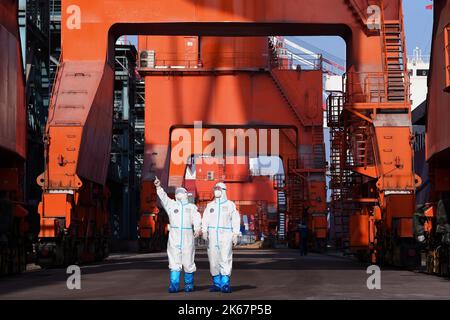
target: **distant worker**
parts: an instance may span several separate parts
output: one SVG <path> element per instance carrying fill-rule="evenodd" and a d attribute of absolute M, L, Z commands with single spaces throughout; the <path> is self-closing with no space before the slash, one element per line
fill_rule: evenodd
<path fill-rule="evenodd" d="M 226 194 L 227 186 L 223 183 L 217 183 L 214 188 L 214 200 L 208 204 L 203 214 L 202 227 L 203 238 L 208 241 L 208 256 L 210 264 L 210 270 L 213 280 L 213 285 L 210 290 L 212 292 L 218 292 L 229 293 L 232 291 L 230 285 L 230 278 L 232 270 L 232 247 L 237 245 L 238 238 L 240 230 L 240 215 L 236 209 L 234 202 L 228 200 Z"/>
<path fill-rule="evenodd" d="M 416 207 L 416 211 L 413 216 L 413 220 L 414 230 L 416 240 L 420 243 L 424 243 L 426 239 L 425 234 L 425 224 L 427 220 L 427 217 L 425 216 L 425 212 L 429 207 L 429 205 L 425 204 L 426 205 L 421 204 Z"/>
<path fill-rule="evenodd" d="M 301 256 L 306 256 L 308 253 L 308 228 L 302 221 L 298 226 L 298 228 L 300 236 L 300 252 Z"/>
<path fill-rule="evenodd" d="M 161 201 L 163 207 L 168 214 L 169 222 L 169 237 L 167 247 L 167 252 L 169 261 L 170 279 L 169 293 L 175 293 L 179 291 L 179 287 L 182 268 L 184 268 L 185 275 L 184 276 L 184 292 L 190 292 L 194 291 L 194 274 L 196 270 L 196 266 L 194 261 L 195 255 L 195 248 L 194 239 L 200 235 L 201 229 L 201 217 L 196 206 L 188 202 L 188 194 L 186 189 L 182 188 L 177 188 L 175 194 L 175 200 L 170 199 L 167 194 L 161 186 L 160 180 L 156 177 L 154 183 L 156 187 L 158 196 Z"/>

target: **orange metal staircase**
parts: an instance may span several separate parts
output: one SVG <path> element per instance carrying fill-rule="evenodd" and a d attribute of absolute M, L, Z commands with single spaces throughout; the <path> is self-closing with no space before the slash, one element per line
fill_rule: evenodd
<path fill-rule="evenodd" d="M 308 218 L 303 216 L 306 205 L 307 207 L 308 195 L 308 183 L 307 178 L 298 172 L 299 166 L 298 159 L 294 158 L 288 160 L 287 190 L 288 202 L 289 218 L 290 222 L 298 223 L 304 218 Z"/>
<path fill-rule="evenodd" d="M 384 62 L 386 76 L 387 90 L 387 97 L 388 101 L 397 102 L 406 100 L 405 94 L 407 80 L 406 56 L 404 39 L 405 39 L 404 31 L 402 27 L 403 23 L 399 20 L 390 20 L 388 21 L 383 21 L 382 27 L 385 63 Z"/>
<path fill-rule="evenodd" d="M 379 31 L 382 49 L 382 64 L 380 72 L 352 73 L 347 74 L 345 92 L 332 94 L 328 100 L 328 125 L 331 130 L 331 160 L 330 169 L 332 196 L 331 210 L 333 215 L 336 245 L 344 248 L 348 247 L 352 252 L 363 258 L 368 257 L 374 262 L 400 265 L 409 264 L 412 241 L 410 225 L 412 220 L 414 201 L 414 174 L 412 169 L 410 118 L 409 79 L 406 63 L 405 40 L 401 2 L 398 11 L 387 10 L 381 0 L 381 20 Z M 389 20 L 384 18 L 389 14 Z"/>
<path fill-rule="evenodd" d="M 373 162 L 371 149 L 372 145 L 371 146 L 372 141 L 369 140 L 371 136 L 369 132 L 370 129 L 367 122 L 363 121 L 357 118 L 353 118 L 349 120 L 348 126 L 350 130 L 349 134 L 347 135 L 348 141 L 349 146 L 353 149 L 351 155 L 348 165 L 352 167 L 366 167 L 370 164 L 373 165 Z"/>
<path fill-rule="evenodd" d="M 346 143 L 347 143 L 344 126 L 343 111 L 343 96 L 339 94 L 333 94 L 328 97 L 327 123 L 330 130 L 330 178 L 331 200 L 331 211 L 333 215 L 333 224 L 335 245 L 339 248 L 347 249 L 349 245 L 349 219 L 352 212 L 349 202 L 347 200 L 352 194 L 353 189 L 352 184 L 352 178 L 353 174 L 347 165 Z"/>
<path fill-rule="evenodd" d="M 114 75 L 111 65 L 114 42 L 110 32 L 121 34 L 144 32 L 158 26 L 161 35 L 176 34 L 212 34 L 222 37 L 260 37 L 266 34 L 264 30 L 272 30 L 274 34 L 293 33 L 296 25 L 304 25 L 300 33 L 305 36 L 332 35 L 342 36 L 348 45 L 348 64 L 350 71 L 366 74 L 376 70 L 384 81 L 382 51 L 378 50 L 382 41 L 395 43 L 395 39 L 383 39 L 376 31 L 368 37 L 367 25 L 361 26 L 350 13 L 348 3 L 363 9 L 367 4 L 383 2 L 368 0 L 352 0 L 347 2 L 340 0 L 320 0 L 298 3 L 298 10 L 265 10 L 261 15 L 260 1 L 254 0 L 238 9 L 232 8 L 227 0 L 188 1 L 180 0 L 160 1 L 157 12 L 142 0 L 133 1 L 141 10 L 129 10 L 127 1 L 117 1 L 114 10 L 110 10 L 110 0 L 77 0 L 77 4 L 83 9 L 83 16 L 97 17 L 86 25 L 84 19 L 76 18 L 83 27 L 66 28 L 62 34 L 62 51 L 64 55 L 64 69 L 58 72 L 61 82 L 52 96 L 53 108 L 49 122 L 48 154 L 45 173 L 41 182 L 48 191 L 43 200 L 54 205 L 53 196 L 76 198 L 83 190 L 90 191 L 91 185 L 104 186 L 106 179 L 105 175 L 110 158 L 110 145 Z M 249 123 L 256 117 L 264 124 L 288 124 L 300 130 L 308 139 L 303 146 L 310 155 L 296 160 L 296 166 L 290 170 L 295 176 L 304 175 L 309 185 L 323 192 L 317 184 L 324 184 L 324 169 L 310 168 L 321 162 L 318 156 L 321 148 L 318 138 L 311 138 L 312 127 L 322 125 L 321 120 L 308 122 L 315 115 L 323 116 L 316 108 L 319 104 L 308 98 L 310 105 L 304 105 L 305 96 L 315 95 L 302 89 L 313 84 L 319 88 L 321 77 L 312 77 L 313 73 L 306 72 L 298 74 L 304 77 L 305 87 L 285 86 L 284 80 L 289 83 L 289 77 L 272 80 L 285 89 L 280 91 L 288 106 L 280 100 L 281 96 L 272 97 L 281 104 L 292 109 L 292 113 L 276 114 L 276 107 L 269 104 L 259 110 L 241 97 L 247 97 L 253 84 L 244 87 L 241 81 L 238 85 L 214 84 L 214 90 L 222 86 L 235 95 L 235 101 L 227 93 L 221 99 L 211 99 L 211 88 L 202 89 L 198 78 L 183 83 L 190 90 L 178 90 L 179 97 L 186 100 L 167 99 L 170 82 L 154 81 L 154 85 L 165 90 L 158 92 L 162 103 L 155 102 L 155 96 L 146 101 L 152 101 L 152 107 L 146 106 L 146 128 L 151 134 L 146 135 L 147 176 L 142 179 L 150 181 L 154 172 L 168 176 L 167 167 L 170 151 L 170 129 L 175 125 L 190 125 L 193 120 L 204 119 L 218 124 Z M 340 153 L 339 172 L 341 191 L 345 195 L 355 183 L 345 164 L 347 154 Z M 43 206 L 42 216 L 51 223 L 53 215 L 62 219 L 71 219 L 71 210 L 62 211 L 68 202 L 63 199 L 55 207 Z M 366 93 L 359 82 L 357 90 L 349 89 L 364 114 L 370 116 L 367 100 L 362 101 Z M 73 97 L 82 95 L 72 91 L 75 86 L 90 98 L 77 104 L 60 101 L 71 91 Z M 391 82 L 390 91 L 394 92 L 395 76 L 399 71 L 394 68 L 395 59 L 391 59 L 390 75 Z M 399 10 L 399 0 L 385 0 L 391 15 Z M 276 8 L 280 1 L 270 0 L 263 2 L 266 8 Z M 348 151 L 348 140 L 342 135 L 340 149 Z M 326 212 L 323 201 L 316 206 L 317 213 Z M 194 92 L 205 92 L 205 103 L 197 103 L 201 95 Z M 379 106 L 397 109 L 402 103 Z M 294 191 L 304 180 L 291 182 Z M 63 2 L 61 10 L 66 12 L 70 3 Z M 284 74 L 273 68 L 270 76 Z M 164 121 L 158 118 L 162 109 L 166 113 Z M 179 112 L 180 102 L 189 112 Z M 216 108 L 211 108 L 212 100 L 219 100 Z M 322 9 L 326 7 L 333 8 L 333 15 Z M 360 18 L 365 22 L 365 13 L 359 9 Z M 245 112 L 232 114 L 230 104 L 236 110 Z M 387 23 L 385 30 L 395 31 Z M 263 75 L 260 82 L 268 86 Z M 83 209 L 75 198 L 74 205 Z M 258 104 L 267 101 L 263 96 Z M 51 229 L 53 224 L 42 224 Z M 398 50 L 403 53 L 403 38 L 402 45 Z M 279 58 L 277 64 L 286 62 Z M 184 96 L 183 92 L 195 93 Z M 263 65 L 258 63 L 256 71 Z M 293 146 L 287 146 L 290 153 Z M 274 95 L 272 90 L 267 96 Z"/>
<path fill-rule="evenodd" d="M 286 214 L 288 210 L 288 206 L 286 190 L 286 175 L 278 174 L 273 177 L 273 182 L 274 188 L 277 192 L 277 200 L 278 222 L 278 232 L 277 236 L 279 241 L 284 241 L 286 233 Z"/>

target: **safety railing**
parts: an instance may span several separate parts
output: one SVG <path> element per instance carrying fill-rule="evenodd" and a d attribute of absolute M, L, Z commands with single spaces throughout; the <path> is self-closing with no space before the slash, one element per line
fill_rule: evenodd
<path fill-rule="evenodd" d="M 152 71 L 159 70 L 192 70 L 227 69 L 258 69 L 265 68 L 289 70 L 295 69 L 300 70 L 323 70 L 323 62 L 322 55 L 318 54 L 307 54 L 291 52 L 286 50 L 278 50 L 276 55 L 265 53 L 257 54 L 233 52 L 209 52 L 203 57 L 198 59 L 194 58 L 179 58 L 179 55 L 175 53 L 155 53 L 151 64 L 144 59 L 139 61 L 139 69 Z"/>
<path fill-rule="evenodd" d="M 230 52 L 208 52 L 201 58 L 180 58 L 178 53 L 173 53 L 156 52 L 151 63 L 152 67 L 148 67 L 148 62 L 141 59 L 139 62 L 139 68 L 142 70 L 149 70 L 153 71 L 158 70 L 195 70 L 199 69 L 203 70 L 216 69 L 254 69 L 267 68 L 270 61 L 269 53 L 254 54 L 250 53 Z"/>
<path fill-rule="evenodd" d="M 294 70 L 323 70 L 323 59 L 322 55 L 318 54 L 311 54 L 297 53 L 283 49 L 279 49 L 277 53 L 276 57 L 272 57 L 271 62 L 271 69 Z"/>
<path fill-rule="evenodd" d="M 157 59 L 156 58 L 154 68 L 150 67 L 142 66 L 140 63 L 138 68 L 143 69 L 197 69 L 201 67 L 201 61 L 197 60 L 174 59 Z"/>
<path fill-rule="evenodd" d="M 353 73 L 347 74 L 346 93 L 346 103 L 356 103 L 360 102 L 367 103 L 382 103 L 387 102 L 386 79 L 385 74 L 380 72 L 381 73 Z"/>
<path fill-rule="evenodd" d="M 363 73 L 356 73 L 347 73 L 343 78 L 343 86 L 345 89 L 345 100 L 346 104 L 363 103 L 370 103 L 375 105 L 379 105 L 385 103 L 391 103 L 388 98 L 388 74 L 383 72 Z M 404 71 L 404 90 L 402 102 L 406 106 L 409 100 L 409 90 L 410 84 L 407 75 L 407 71 Z"/>

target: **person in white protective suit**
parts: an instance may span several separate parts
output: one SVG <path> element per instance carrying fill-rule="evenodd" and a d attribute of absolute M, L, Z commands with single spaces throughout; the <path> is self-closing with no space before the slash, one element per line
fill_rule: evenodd
<path fill-rule="evenodd" d="M 235 203 L 227 199 L 226 191 L 227 187 L 224 183 L 217 183 L 214 188 L 214 200 L 208 204 L 204 212 L 202 220 L 202 234 L 204 239 L 208 241 L 208 256 L 210 264 L 210 270 L 213 280 L 213 284 L 210 290 L 212 292 L 218 292 L 231 293 L 230 278 L 232 270 L 232 247 L 237 244 L 238 237 L 240 232 L 240 215 L 236 208 Z"/>
<path fill-rule="evenodd" d="M 194 239 L 200 235 L 201 229 L 201 217 L 196 206 L 188 202 L 188 197 L 187 190 L 183 188 L 177 188 L 175 194 L 176 200 L 170 199 L 162 187 L 160 182 L 156 176 L 154 183 L 156 187 L 158 196 L 169 218 L 169 237 L 167 246 L 170 274 L 170 280 L 169 293 L 175 293 L 179 291 L 181 272 L 183 268 L 185 273 L 184 278 L 184 292 L 190 292 L 194 291 L 194 274 L 196 270 L 196 266 L 194 261 L 195 255 L 195 248 Z"/>

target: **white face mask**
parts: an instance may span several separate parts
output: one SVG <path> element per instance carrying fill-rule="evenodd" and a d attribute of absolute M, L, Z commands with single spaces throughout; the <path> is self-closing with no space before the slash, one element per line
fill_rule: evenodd
<path fill-rule="evenodd" d="M 222 196 L 222 191 L 220 190 L 214 190 L 214 196 L 217 198 L 221 198 Z"/>
<path fill-rule="evenodd" d="M 178 201 L 183 201 L 187 199 L 187 194 L 183 193 L 177 193 L 176 196 L 175 196 Z"/>

